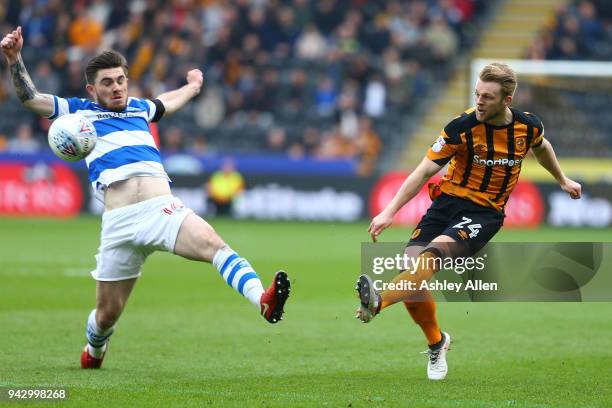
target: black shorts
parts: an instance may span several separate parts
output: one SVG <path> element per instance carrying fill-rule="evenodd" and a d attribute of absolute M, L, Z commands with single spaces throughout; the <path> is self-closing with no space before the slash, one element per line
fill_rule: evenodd
<path fill-rule="evenodd" d="M 435 238 L 441 235 L 450 236 L 460 243 L 466 243 L 470 254 L 474 254 L 484 247 L 489 240 L 497 233 L 503 224 L 504 218 L 503 212 L 476 204 L 469 200 L 447 195 L 442 193 L 432 204 L 413 232 L 408 246 L 431 242 Z"/>

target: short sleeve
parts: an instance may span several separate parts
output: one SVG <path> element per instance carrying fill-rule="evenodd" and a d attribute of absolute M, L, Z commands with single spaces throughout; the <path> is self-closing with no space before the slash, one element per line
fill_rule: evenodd
<path fill-rule="evenodd" d="M 542 144 L 544 138 L 544 126 L 541 120 L 534 114 L 529 112 L 525 112 L 526 122 L 533 130 L 532 134 L 528 135 L 528 142 L 530 139 L 529 148 L 538 147 Z"/>
<path fill-rule="evenodd" d="M 76 98 L 64 98 L 53 95 L 54 103 L 54 108 L 53 112 L 49 117 L 49 119 L 54 119 L 65 114 L 74 113 L 82 109 L 87 109 L 91 102 L 86 99 Z"/>
<path fill-rule="evenodd" d="M 465 115 L 462 115 L 449 122 L 441 132 L 440 135 L 430 147 L 427 153 L 427 157 L 439 165 L 444 166 L 455 154 L 459 145 L 461 144 L 461 138 L 460 134 L 464 126 Z"/>
<path fill-rule="evenodd" d="M 540 122 L 540 127 L 538 127 L 534 128 L 534 132 L 535 134 L 533 139 L 532 139 L 530 147 L 539 147 L 542 143 L 544 139 L 544 127 L 541 121 Z"/>
<path fill-rule="evenodd" d="M 147 114 L 147 122 L 151 122 L 157 112 L 157 108 L 154 102 L 147 99 L 134 98 L 130 98 L 128 102 L 128 106 L 139 109 L 145 110 Z"/>
<path fill-rule="evenodd" d="M 450 143 L 450 138 L 443 130 L 440 135 L 428 150 L 427 155 L 429 159 L 442 166 L 446 164 L 456 153 L 457 145 Z"/>

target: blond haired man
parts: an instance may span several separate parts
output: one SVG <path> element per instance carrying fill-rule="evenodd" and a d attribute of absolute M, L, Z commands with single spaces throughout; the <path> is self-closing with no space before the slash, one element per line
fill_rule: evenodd
<path fill-rule="evenodd" d="M 374 217 L 368 229 L 373 241 L 392 223 L 394 215 L 413 198 L 428 180 L 448 163 L 448 169 L 438 186 L 429 185 L 433 203 L 414 230 L 405 252 L 410 257 L 421 257 L 424 261 L 411 271 L 403 271 L 393 281 L 402 283 L 398 287 L 420 287 L 421 283 L 430 279 L 437 270 L 438 263 L 427 260 L 470 255 L 479 251 L 497 232 L 503 224 L 504 208 L 513 189 L 517 184 L 522 162 L 531 149 L 537 160 L 557 181 L 562 189 L 574 199 L 581 197 L 581 185 L 566 177 L 560 167 L 551 144 L 544 137 L 544 126 L 537 116 L 511 107 L 518 81 L 515 73 L 508 65 L 495 62 L 484 67 L 475 86 L 475 106 L 449 122 L 427 152 L 426 157 L 408 177 L 383 211 Z M 361 303 L 356 317 L 365 323 L 370 321 L 385 308 L 402 301 L 416 323 L 420 326 L 428 341 L 428 378 L 434 380 L 444 379 L 448 371 L 446 356 L 451 340 L 450 334 L 440 330 L 436 319 L 435 302 L 427 290 L 389 290 L 377 293 L 369 276 L 361 275 L 356 285 Z"/>

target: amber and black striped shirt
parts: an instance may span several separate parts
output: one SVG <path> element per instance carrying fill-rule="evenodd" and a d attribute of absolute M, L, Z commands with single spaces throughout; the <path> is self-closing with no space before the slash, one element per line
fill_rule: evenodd
<path fill-rule="evenodd" d="M 440 182 L 441 191 L 449 195 L 468 199 L 477 204 L 502 211 L 518 179 L 522 163 L 530 147 L 540 146 L 544 137 L 544 127 L 538 116 L 511 108 L 513 119 L 511 123 L 505 126 L 494 126 L 477 121 L 474 109 L 470 109 L 447 124 L 440 136 L 427 152 L 427 157 L 441 166 L 450 161 L 447 172 Z"/>

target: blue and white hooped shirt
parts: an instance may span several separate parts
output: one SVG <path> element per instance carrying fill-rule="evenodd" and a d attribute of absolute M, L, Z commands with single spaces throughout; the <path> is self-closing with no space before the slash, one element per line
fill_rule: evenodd
<path fill-rule="evenodd" d="M 49 118 L 54 119 L 62 115 L 70 113 L 78 113 L 88 118 L 93 124 L 97 133 L 97 142 L 95 148 L 85 159 L 89 172 L 89 180 L 97 196 L 107 187 L 114 182 L 127 179 L 136 176 L 144 176 L 161 177 L 170 180 L 163 167 L 161 157 L 149 129 L 149 122 L 155 118 L 157 110 L 155 103 L 149 100 L 129 97 L 126 108 L 123 112 L 112 112 L 87 99 L 75 98 L 65 99 L 54 95 L 54 112 Z"/>

